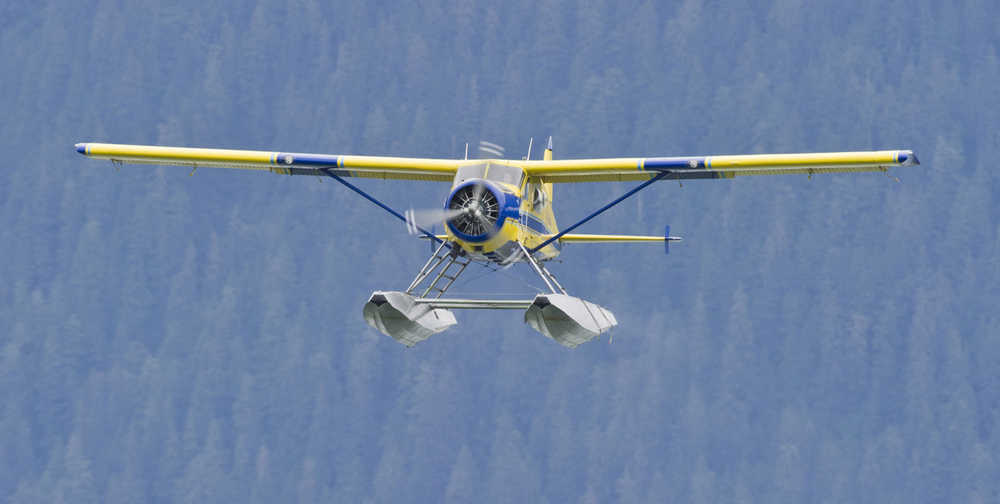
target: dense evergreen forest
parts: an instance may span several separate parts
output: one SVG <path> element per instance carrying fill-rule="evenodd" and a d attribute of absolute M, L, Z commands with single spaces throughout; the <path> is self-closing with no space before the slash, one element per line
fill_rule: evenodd
<path fill-rule="evenodd" d="M 3 3 L 0 148 L 6 160 L 0 174 L 0 500 L 12 502 L 685 502 L 997 502 L 1000 498 L 1000 202 L 995 160 L 1000 149 L 1000 7 L 994 1 L 620 1 L 596 0 L 360 2 L 44 1 Z M 426 258 L 428 244 L 407 235 L 403 225 L 335 183 L 249 172 L 137 166 L 114 167 L 76 155 L 74 142 L 95 141 L 336 153 L 459 157 L 468 141 L 491 140 L 515 157 L 552 134 L 556 157 L 692 155 L 911 148 L 924 164 L 891 175 L 871 174 L 658 183 L 579 231 L 654 234 L 667 224 L 686 240 L 664 257 L 661 246 L 571 245 L 551 268 L 571 292 L 609 307 L 621 325 L 608 337 L 569 351 L 526 327 L 519 313 L 458 312 L 459 326 L 408 349 L 365 325 L 360 309 L 372 290 L 404 288 Z M 564 226 L 632 186 L 613 183 L 557 186 L 557 215 Z M 447 184 L 361 181 L 361 185 L 398 208 L 439 206 Z M 469 274 L 466 292 L 528 289 L 529 271 Z"/>

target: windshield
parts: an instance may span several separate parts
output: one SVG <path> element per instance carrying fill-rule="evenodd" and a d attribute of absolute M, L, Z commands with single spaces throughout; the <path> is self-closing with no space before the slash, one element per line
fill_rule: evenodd
<path fill-rule="evenodd" d="M 468 179 L 477 178 L 484 178 L 486 170 L 486 164 L 484 163 L 462 166 L 460 166 L 456 174 L 455 184 L 461 183 Z"/>
<path fill-rule="evenodd" d="M 520 186 L 524 172 L 518 167 L 496 164 L 490 164 L 486 179 L 518 186 Z"/>

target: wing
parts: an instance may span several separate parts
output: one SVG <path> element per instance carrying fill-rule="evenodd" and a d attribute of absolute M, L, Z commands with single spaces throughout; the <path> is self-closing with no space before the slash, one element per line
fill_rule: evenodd
<path fill-rule="evenodd" d="M 660 172 L 668 172 L 664 179 L 705 179 L 732 178 L 738 176 L 759 175 L 886 171 L 889 167 L 916 165 L 920 163 L 911 150 L 786 154 L 729 155 L 715 156 L 639 158 L 582 159 L 576 160 L 526 161 L 516 163 L 523 167 L 528 177 L 536 177 L 546 182 L 647 181 Z"/>
<path fill-rule="evenodd" d="M 230 168 L 269 171 L 276 174 L 322 176 L 330 173 L 344 177 L 357 177 L 387 179 L 421 180 L 451 182 L 459 166 L 469 161 L 441 159 L 313 154 L 243 150 L 191 148 L 97 143 L 78 143 L 76 147 L 77 152 L 92 158 L 105 159 L 123 163 L 136 163 L 185 166 L 192 167 Z"/>

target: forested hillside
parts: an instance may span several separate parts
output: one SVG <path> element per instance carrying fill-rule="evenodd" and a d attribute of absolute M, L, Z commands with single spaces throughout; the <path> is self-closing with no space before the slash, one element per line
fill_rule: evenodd
<path fill-rule="evenodd" d="M 987 1 L 617 1 L 603 0 L 343 2 L 257 0 L 246 2 L 44 1 L 1 5 L 0 153 L 0 500 L 15 502 L 703 502 L 997 502 L 1000 498 L 1000 203 L 995 161 L 1000 147 L 1000 5 Z M 924 164 L 892 173 L 657 183 L 579 231 L 655 234 L 667 224 L 686 241 L 675 246 L 571 245 L 551 268 L 570 292 L 609 307 L 621 323 L 612 335 L 569 351 L 528 328 L 518 313 L 458 312 L 459 326 L 409 349 L 367 327 L 360 311 L 371 290 L 404 288 L 426 258 L 428 244 L 407 235 L 402 224 L 336 183 L 258 173 L 141 166 L 114 167 L 76 155 L 73 143 L 91 141 L 380 155 L 461 156 L 466 142 L 494 141 L 515 158 L 550 134 L 558 157 L 660 156 L 913 148 Z M 612 183 L 557 186 L 557 217 L 565 226 L 633 185 Z M 362 181 L 358 183 L 398 208 L 438 206 L 448 184 Z M 459 290 L 531 292 L 528 270 L 489 273 L 479 268 Z"/>

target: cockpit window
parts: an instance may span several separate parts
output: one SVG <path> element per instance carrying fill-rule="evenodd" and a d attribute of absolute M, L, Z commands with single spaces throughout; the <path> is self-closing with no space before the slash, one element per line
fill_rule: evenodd
<path fill-rule="evenodd" d="M 517 186 L 520 186 L 523 176 L 523 171 L 518 167 L 504 165 L 491 163 L 487 174 L 487 179 Z"/>
<path fill-rule="evenodd" d="M 469 179 L 478 178 L 484 178 L 486 171 L 486 163 L 481 163 L 479 164 L 467 165 L 459 167 L 456 176 L 455 183 L 457 184 Z"/>

